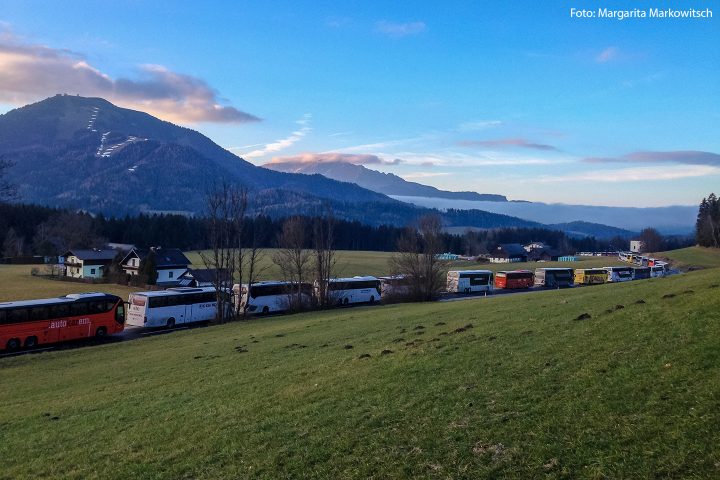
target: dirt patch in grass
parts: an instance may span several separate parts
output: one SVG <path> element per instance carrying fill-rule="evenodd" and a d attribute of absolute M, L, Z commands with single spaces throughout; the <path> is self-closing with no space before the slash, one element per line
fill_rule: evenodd
<path fill-rule="evenodd" d="M 575 318 L 576 321 L 580 321 L 590 319 L 593 317 L 588 313 L 582 313 Z"/>

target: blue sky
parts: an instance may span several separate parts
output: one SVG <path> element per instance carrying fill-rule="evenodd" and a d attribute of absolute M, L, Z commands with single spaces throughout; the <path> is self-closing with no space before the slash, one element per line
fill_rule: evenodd
<path fill-rule="evenodd" d="M 303 159 L 337 152 L 333 158 L 370 159 L 367 166 L 441 188 L 505 194 L 514 199 L 604 205 L 647 206 L 697 203 L 720 184 L 720 6 L 711 19 L 571 19 L 569 8 L 667 8 L 666 2 L 560 1 L 410 2 L 61 2 L 0 1 L 0 102 L 4 110 L 63 91 L 107 97 L 119 105 L 138 108 L 199 130 L 223 146 L 257 164 L 304 154 Z M 678 8 L 714 8 L 718 2 L 677 2 Z"/>

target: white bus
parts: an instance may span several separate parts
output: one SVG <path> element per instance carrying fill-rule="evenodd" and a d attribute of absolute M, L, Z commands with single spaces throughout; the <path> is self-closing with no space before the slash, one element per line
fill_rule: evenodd
<path fill-rule="evenodd" d="M 447 277 L 447 291 L 451 293 L 493 292 L 493 272 L 488 270 L 462 270 L 460 271 L 449 271 Z"/>
<path fill-rule="evenodd" d="M 664 265 L 656 265 L 651 267 L 650 268 L 650 277 L 652 278 L 661 277 L 665 276 L 666 272 L 666 269 Z"/>
<path fill-rule="evenodd" d="M 236 284 L 232 287 L 236 305 L 241 313 L 244 309 L 247 313 L 259 314 L 266 314 L 291 310 L 295 308 L 309 308 L 312 304 L 312 285 L 308 283 L 301 284 L 299 293 L 295 283 L 284 281 L 265 281 L 252 284 L 248 291 L 248 284 Z M 293 305 L 296 301 L 299 305 Z"/>
<path fill-rule="evenodd" d="M 328 289 L 328 293 L 331 303 L 338 305 L 344 305 L 362 303 L 374 303 L 381 300 L 381 283 L 379 279 L 373 276 L 357 276 L 349 278 L 338 278 L 329 280 Z"/>
<path fill-rule="evenodd" d="M 141 327 L 166 327 L 171 328 L 177 325 L 198 322 L 212 321 L 217 315 L 217 304 L 216 291 L 214 287 L 202 287 L 198 288 L 184 287 L 179 287 L 160 291 L 135 292 L 129 295 L 129 306 L 127 320 L 127 325 Z"/>
<path fill-rule="evenodd" d="M 406 275 L 394 275 L 392 276 L 379 277 L 381 284 L 381 293 L 383 298 L 392 297 L 401 297 L 410 294 L 410 278 Z"/>
<path fill-rule="evenodd" d="M 574 273 L 572 268 L 537 268 L 535 271 L 535 277 L 534 282 L 535 286 L 549 288 L 559 288 L 574 287 Z"/>
<path fill-rule="evenodd" d="M 622 282 L 629 281 L 633 280 L 633 272 L 632 267 L 628 267 L 624 266 L 618 267 L 603 267 L 608 273 L 607 282 Z"/>

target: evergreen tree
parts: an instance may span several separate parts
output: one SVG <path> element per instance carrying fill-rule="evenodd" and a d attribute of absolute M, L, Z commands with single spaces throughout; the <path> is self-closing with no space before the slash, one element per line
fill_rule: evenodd
<path fill-rule="evenodd" d="M 139 269 L 139 275 L 146 280 L 147 285 L 156 285 L 158 275 L 156 261 L 154 252 L 150 251 L 145 259 L 141 261 Z"/>

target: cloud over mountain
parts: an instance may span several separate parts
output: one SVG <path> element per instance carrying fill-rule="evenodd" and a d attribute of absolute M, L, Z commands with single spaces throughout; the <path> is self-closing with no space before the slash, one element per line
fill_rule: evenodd
<path fill-rule="evenodd" d="M 522 138 L 503 138 L 501 139 L 475 141 L 462 141 L 458 143 L 462 146 L 469 147 L 475 147 L 475 146 L 491 148 L 510 148 L 514 147 L 527 149 L 547 151 L 557 151 L 558 149 L 551 145 L 532 142 Z"/>
<path fill-rule="evenodd" d="M 257 117 L 231 106 L 221 105 L 217 92 L 202 79 L 172 71 L 160 65 L 140 65 L 137 78 L 113 78 L 90 64 L 82 55 L 63 49 L 57 49 L 42 45 L 23 43 L 11 33 L 5 31 L 0 34 L 0 103 L 21 104 L 59 93 L 80 94 L 84 96 L 99 96 L 113 101 L 123 106 L 148 112 L 164 119 L 180 123 L 214 122 L 221 123 L 241 123 L 260 121 Z"/>
<path fill-rule="evenodd" d="M 589 163 L 672 163 L 692 165 L 703 165 L 720 166 L 720 154 L 710 152 L 698 151 L 639 151 L 615 157 L 587 157 L 583 161 Z"/>
<path fill-rule="evenodd" d="M 314 163 L 348 163 L 358 165 L 396 165 L 402 162 L 399 158 L 389 161 L 383 159 L 377 155 L 367 154 L 324 153 L 303 153 L 298 155 L 279 157 L 273 157 L 269 163 L 271 164 L 294 163 L 294 164 L 301 163 L 311 164 Z"/>

